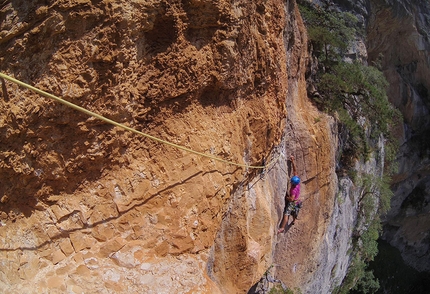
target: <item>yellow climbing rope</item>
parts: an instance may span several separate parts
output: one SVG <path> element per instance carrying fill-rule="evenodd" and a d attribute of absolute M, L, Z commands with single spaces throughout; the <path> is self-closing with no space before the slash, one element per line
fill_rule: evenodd
<path fill-rule="evenodd" d="M 65 100 L 56 96 L 34 87 L 0 72 L 0 77 L 10 81 L 37 93 L 45 97 L 50 98 L 67 106 L 81 112 L 93 117 L 97 118 L 105 122 L 124 129 L 133 133 L 144 136 L 148 138 L 167 145 L 181 150 L 205 157 L 228 164 L 237 166 L 242 167 L 256 169 L 261 169 L 268 168 L 271 164 L 276 162 L 280 157 L 280 153 L 278 158 L 272 160 L 270 164 L 260 166 L 256 166 L 237 163 L 230 161 L 208 154 L 202 153 L 186 147 L 169 142 L 134 129 L 100 115 Z"/>

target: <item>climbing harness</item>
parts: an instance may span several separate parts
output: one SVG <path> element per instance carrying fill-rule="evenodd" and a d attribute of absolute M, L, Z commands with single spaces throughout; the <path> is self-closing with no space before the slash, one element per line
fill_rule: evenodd
<path fill-rule="evenodd" d="M 281 154 L 276 158 L 267 164 L 264 164 L 260 166 L 243 164 L 230 161 L 208 154 L 196 151 L 192 149 L 170 142 L 161 139 L 153 136 L 146 133 L 141 132 L 137 130 L 112 120 L 79 106 L 65 100 L 54 95 L 39 89 L 7 75 L 0 72 L 0 77 L 39 94 L 45 97 L 50 98 L 67 106 L 83 113 L 101 120 L 112 125 L 122 128 L 126 130 L 153 140 L 184 151 L 215 160 L 221 162 L 232 165 L 240 167 L 255 169 L 265 169 L 276 163 L 280 159 Z"/>

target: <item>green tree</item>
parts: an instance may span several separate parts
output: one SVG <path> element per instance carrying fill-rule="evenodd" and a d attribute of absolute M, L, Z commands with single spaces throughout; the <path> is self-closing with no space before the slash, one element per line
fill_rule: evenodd
<path fill-rule="evenodd" d="M 301 1 L 300 8 L 301 13 L 307 27 L 309 37 L 314 47 L 314 51 L 318 58 L 323 57 L 323 61 L 327 62 L 332 59 L 336 60 L 347 48 L 349 43 L 356 34 L 356 24 L 358 21 L 354 15 L 350 13 L 330 11 L 329 12 L 319 7 L 316 7 L 305 1 Z"/>
<path fill-rule="evenodd" d="M 358 293 L 362 293 L 366 294 L 371 293 L 375 293 L 379 290 L 380 286 L 379 281 L 374 276 L 373 271 L 365 271 L 362 277 L 357 282 L 353 289 L 354 290 L 358 291 Z"/>
<path fill-rule="evenodd" d="M 365 133 L 366 129 L 370 131 L 373 139 L 377 139 L 381 132 L 388 141 L 388 154 L 392 157 L 395 153 L 397 141 L 395 140 L 390 128 L 400 121 L 401 116 L 400 112 L 389 103 L 386 91 L 388 84 L 383 74 L 376 67 L 364 65 L 358 62 L 348 63 L 341 61 L 331 67 L 330 70 L 320 75 L 316 84 L 321 97 L 316 102 L 319 107 L 332 114 L 337 113 L 341 123 L 345 126 L 349 133 L 349 142 L 354 150 L 352 156 L 365 155 L 372 151 L 368 143 Z"/>

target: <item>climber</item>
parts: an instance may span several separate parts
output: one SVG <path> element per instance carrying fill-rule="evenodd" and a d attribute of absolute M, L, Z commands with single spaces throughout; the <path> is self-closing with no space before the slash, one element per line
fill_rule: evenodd
<path fill-rule="evenodd" d="M 301 201 L 299 200 L 300 194 L 300 179 L 297 174 L 294 156 L 290 156 L 290 160 L 292 164 L 293 172 L 293 176 L 290 181 L 291 185 L 288 194 L 288 190 L 285 196 L 285 207 L 281 224 L 277 234 L 284 232 L 290 216 L 291 214 L 293 218 L 291 225 L 294 225 L 294 222 L 297 218 L 299 210 L 301 207 Z"/>

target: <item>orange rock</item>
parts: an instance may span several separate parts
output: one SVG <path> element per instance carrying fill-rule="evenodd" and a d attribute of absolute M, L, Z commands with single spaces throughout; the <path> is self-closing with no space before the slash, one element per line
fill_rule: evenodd
<path fill-rule="evenodd" d="M 0 233 L 5 240 L 14 240 L 13 249 L 37 248 L 37 255 L 60 262 L 67 254 L 79 267 L 69 270 L 84 291 L 90 293 L 108 286 L 112 291 L 151 292 L 155 291 L 216 293 L 227 283 L 231 293 L 246 292 L 269 262 L 275 218 L 271 211 L 275 205 L 270 199 L 277 197 L 269 185 L 259 187 L 256 197 L 268 194 L 267 207 L 255 200 L 248 203 L 243 195 L 248 183 L 258 172 L 189 153 L 123 130 L 77 112 L 7 82 L 8 100 L 0 99 L 0 107 L 4 112 L 0 119 L 0 131 L 5 131 L 1 159 L 0 177 L 9 199 L 6 204 L 15 209 L 36 197 L 53 213 L 28 211 L 22 232 L 3 226 Z M 46 8 L 40 10 L 37 1 L 23 8 L 19 5 L 5 4 L 0 49 L 0 59 L 4 70 L 32 84 L 136 129 L 201 152 L 239 163 L 260 164 L 281 141 L 286 125 L 286 99 L 292 98 L 295 89 L 287 83 L 303 77 L 306 44 L 292 19 L 289 32 L 296 45 L 288 61 L 284 40 L 287 18 L 285 1 L 185 1 L 180 5 L 165 5 L 159 1 L 83 1 L 58 1 L 49 7 L 49 15 L 62 15 L 45 22 Z M 110 283 L 91 277 L 104 274 L 108 270 L 129 275 L 120 283 Z M 149 279 L 163 278 L 145 283 L 145 290 L 139 285 L 141 273 L 140 264 L 152 258 Z M 206 265 L 211 248 L 216 248 L 216 273 L 208 278 Z M 35 238 L 29 233 L 33 225 L 40 226 L 50 239 Z M 50 289 L 40 281 L 47 278 L 36 276 L 27 283 L 40 285 L 43 293 Z M 8 284 L 11 292 L 21 290 L 19 278 Z M 234 230 L 224 223 L 230 214 Z M 51 280 L 49 287 L 60 286 L 59 281 Z M 234 197 L 242 197 L 241 201 L 231 206 Z M 318 163 L 310 158 L 317 155 L 307 155 L 306 162 Z M 216 240 L 217 234 L 226 238 L 228 242 Z M 304 144 L 303 152 L 315 145 Z M 5 275 L 16 275 L 15 267 Z M 49 263 L 44 270 L 55 266 Z M 6 254 L 0 250 L 1 260 Z"/>
<path fill-rule="evenodd" d="M 52 276 L 47 279 L 47 287 L 50 289 L 64 289 L 64 278 L 59 276 Z"/>
<path fill-rule="evenodd" d="M 60 262 L 66 258 L 66 254 L 65 256 L 64 253 L 60 250 L 55 250 L 57 251 L 53 252 L 52 259 L 53 264 L 56 264 Z"/>
<path fill-rule="evenodd" d="M 90 276 L 91 274 L 90 268 L 89 270 L 88 267 L 84 265 L 80 265 L 76 268 L 75 273 L 82 276 Z"/>
<path fill-rule="evenodd" d="M 99 241 L 107 241 L 112 239 L 115 235 L 117 231 L 116 230 L 112 224 L 103 224 L 105 223 L 95 226 L 91 232 L 92 236 Z"/>
<path fill-rule="evenodd" d="M 124 290 L 124 288 L 118 283 L 117 283 L 110 281 L 106 281 L 104 284 L 107 289 L 110 289 L 116 292 L 123 292 Z"/>
<path fill-rule="evenodd" d="M 96 241 L 90 236 L 86 234 L 83 234 L 79 232 L 75 232 L 71 234 L 70 235 L 70 240 L 72 244 L 75 251 L 76 252 L 78 252 L 86 248 L 91 248 L 92 245 L 95 244 Z"/>
<path fill-rule="evenodd" d="M 70 240 L 68 238 L 61 241 L 59 245 L 63 253 L 67 256 L 68 256 L 75 252 Z"/>
<path fill-rule="evenodd" d="M 169 250 L 170 247 L 168 242 L 164 241 L 156 247 L 155 248 L 155 252 L 160 256 L 166 256 L 168 254 Z"/>
<path fill-rule="evenodd" d="M 109 257 L 114 253 L 121 249 L 126 243 L 127 242 L 123 239 L 121 238 L 117 238 L 113 240 L 107 242 L 101 247 L 99 252 L 100 256 L 105 257 Z"/>

